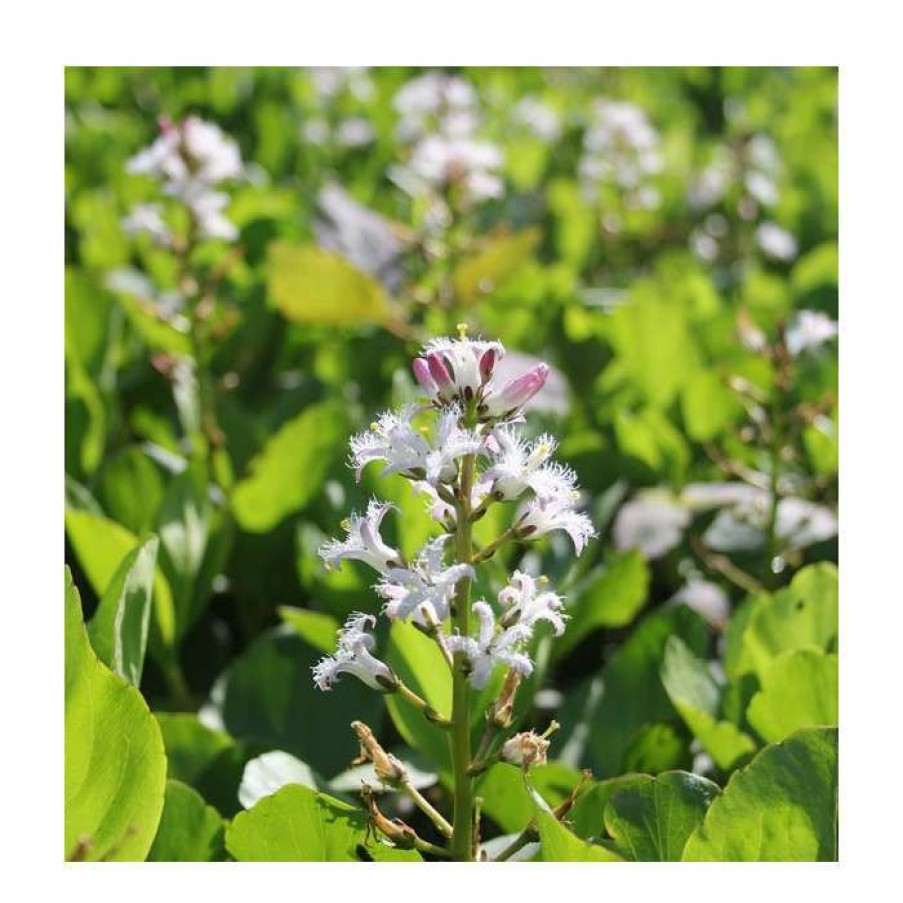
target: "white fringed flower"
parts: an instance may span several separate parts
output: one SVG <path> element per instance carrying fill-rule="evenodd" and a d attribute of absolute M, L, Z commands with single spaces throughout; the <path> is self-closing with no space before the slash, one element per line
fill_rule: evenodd
<path fill-rule="evenodd" d="M 474 432 L 459 427 L 460 411 L 456 406 L 443 411 L 436 428 L 436 442 L 432 444 L 412 426 L 412 420 L 418 409 L 409 406 L 398 412 L 386 412 L 365 432 L 351 439 L 352 462 L 358 479 L 364 466 L 372 461 L 381 460 L 386 462 L 381 475 L 400 473 L 412 479 L 424 479 L 432 485 L 453 480 L 457 473 L 457 459 L 465 455 L 478 452 L 483 444 Z"/>
<path fill-rule="evenodd" d="M 345 673 L 351 674 L 373 689 L 385 692 L 391 690 L 399 683 L 391 668 L 370 653 L 376 641 L 366 630 L 375 626 L 375 617 L 361 613 L 354 613 L 348 619 L 339 635 L 338 648 L 332 656 L 326 656 L 312 669 L 315 684 L 323 691 L 330 690 L 340 674 Z"/>
<path fill-rule="evenodd" d="M 329 570 L 338 567 L 343 559 L 359 560 L 369 565 L 380 573 L 385 574 L 390 567 L 396 567 L 400 565 L 402 557 L 399 551 L 385 543 L 380 534 L 380 525 L 387 511 L 394 508 L 392 504 L 382 503 L 373 498 L 369 504 L 364 517 L 353 512 L 344 525 L 347 536 L 343 542 L 332 538 L 317 551 Z"/>
<path fill-rule="evenodd" d="M 130 235 L 147 234 L 158 244 L 165 247 L 170 245 L 172 240 L 171 232 L 164 219 L 162 205 L 158 203 L 142 203 L 134 206 L 122 221 L 122 227 Z"/>
<path fill-rule="evenodd" d="M 567 533 L 573 543 L 576 555 L 580 555 L 589 539 L 596 535 L 591 522 L 586 514 L 576 511 L 573 506 L 573 499 L 567 499 L 560 496 L 552 496 L 545 498 L 538 497 L 530 501 L 518 522 L 517 531 L 521 538 L 537 538 L 557 530 L 561 530 Z"/>
<path fill-rule="evenodd" d="M 547 590 L 539 590 L 537 585 L 543 578 L 539 581 L 516 569 L 509 581 L 509 585 L 499 592 L 498 599 L 505 610 L 500 622 L 504 628 L 517 624 L 532 629 L 538 621 L 543 620 L 552 625 L 557 636 L 564 632 L 566 615 L 561 613 L 564 606 L 564 600 L 554 592 Z"/>
<path fill-rule="evenodd" d="M 485 686 L 497 665 L 504 665 L 525 676 L 532 672 L 533 664 L 528 655 L 519 649 L 531 636 L 531 629 L 521 623 L 498 631 L 494 613 L 490 605 L 483 599 L 473 604 L 472 610 L 479 620 L 479 629 L 476 637 L 455 635 L 447 638 L 447 646 L 453 652 L 461 652 L 467 659 L 470 669 L 469 681 L 477 690 Z"/>
<path fill-rule="evenodd" d="M 375 587 L 377 593 L 387 601 L 384 609 L 387 617 L 402 620 L 412 617 L 418 623 L 428 627 L 430 621 L 441 622 L 449 616 L 449 607 L 457 583 L 464 578 L 474 576 L 473 567 L 465 564 L 445 565 L 443 553 L 448 536 L 442 536 L 428 543 L 422 550 L 411 568 L 389 567 L 382 581 Z"/>
<path fill-rule="evenodd" d="M 493 435 L 499 451 L 493 456 L 491 465 L 485 473 L 486 478 L 493 480 L 493 491 L 497 498 L 505 500 L 514 500 L 529 488 L 535 489 L 534 483 L 543 486 L 543 479 L 536 480 L 537 475 L 557 448 L 557 440 L 545 433 L 532 442 L 524 440 L 513 426 L 504 426 L 497 429 Z"/>

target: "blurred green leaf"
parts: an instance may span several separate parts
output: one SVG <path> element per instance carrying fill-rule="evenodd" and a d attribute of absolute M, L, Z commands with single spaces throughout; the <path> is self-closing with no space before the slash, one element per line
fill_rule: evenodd
<path fill-rule="evenodd" d="M 702 824 L 688 840 L 683 857 L 684 861 L 833 861 L 837 859 L 837 730 L 833 728 L 809 728 L 797 732 L 782 742 L 766 747 L 747 767 L 736 772 L 720 796 L 711 805 Z"/>
<path fill-rule="evenodd" d="M 667 643 L 661 670 L 661 679 L 671 701 L 687 725 L 718 766 L 725 771 L 731 770 L 756 750 L 756 743 L 733 724 L 720 718 L 720 706 L 721 692 L 704 661 L 696 657 L 678 637 L 671 637 Z"/>
<path fill-rule="evenodd" d="M 278 610 L 280 616 L 284 622 L 292 627 L 304 641 L 314 648 L 326 654 L 331 654 L 336 646 L 336 636 L 341 626 L 339 622 L 330 615 L 320 612 L 286 606 L 281 606 Z"/>
<path fill-rule="evenodd" d="M 152 536 L 126 555 L 114 574 L 86 630 L 99 660 L 134 687 L 140 686 L 150 621 L 159 539 Z"/>
<path fill-rule="evenodd" d="M 224 824 L 222 818 L 214 808 L 206 804 L 201 796 L 190 787 L 176 780 L 168 780 L 166 784 L 165 799 L 161 820 L 148 857 L 148 861 L 170 862 L 179 861 L 207 862 L 222 861 L 225 855 L 224 840 Z"/>
<path fill-rule="evenodd" d="M 556 641 L 553 648 L 556 659 L 562 659 L 582 640 L 594 630 L 601 627 L 623 627 L 630 623 L 644 606 L 648 596 L 650 574 L 647 563 L 639 551 L 632 550 L 609 557 L 605 566 L 601 568 L 582 585 L 568 604 L 569 619 L 564 635 Z"/>
<path fill-rule="evenodd" d="M 688 434 L 697 441 L 704 442 L 714 439 L 739 415 L 742 409 L 736 396 L 723 382 L 721 378 L 713 371 L 700 371 L 690 377 L 682 390 L 682 413 Z"/>
<path fill-rule="evenodd" d="M 339 449 L 347 436 L 347 418 L 341 405 L 326 402 L 310 406 L 286 424 L 269 440 L 261 453 L 251 461 L 248 474 L 233 488 L 232 507 L 239 524 L 249 532 L 264 533 L 276 526 L 283 518 L 301 509 L 314 499 L 331 467 L 343 458 Z"/>
<path fill-rule="evenodd" d="M 79 596 L 67 568 L 65 588 L 65 857 L 71 859 L 143 861 L 155 836 L 163 805 L 166 763 L 161 734 L 140 693 L 102 665 L 91 648 L 83 622 Z"/>
<path fill-rule="evenodd" d="M 268 250 L 268 289 L 270 301 L 290 322 L 306 324 L 321 324 L 337 326 L 384 322 L 389 316 L 389 300 L 382 286 L 374 279 L 356 268 L 342 257 L 312 245 L 298 244 L 282 240 L 272 243 Z"/>
<path fill-rule="evenodd" d="M 535 227 L 515 233 L 490 237 L 477 253 L 460 261 L 452 272 L 452 281 L 457 298 L 464 304 L 472 303 L 483 295 L 488 295 L 530 259 L 541 237 L 540 231 Z"/>

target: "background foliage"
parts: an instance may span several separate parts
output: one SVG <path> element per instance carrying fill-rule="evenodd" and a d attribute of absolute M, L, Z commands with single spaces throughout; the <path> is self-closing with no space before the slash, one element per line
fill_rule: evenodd
<path fill-rule="evenodd" d="M 347 438 L 385 408 L 415 397 L 408 361 L 425 337 L 454 333 L 457 322 L 555 368 L 535 412 L 577 471 L 600 537 L 576 565 L 561 545 L 505 563 L 548 573 L 567 596 L 571 620 L 562 639 L 541 651 L 519 715 L 561 722 L 550 763 L 534 772 L 532 789 L 513 766 L 494 765 L 480 781 L 488 848 L 532 823 L 530 842 L 518 855 L 550 859 L 823 859 L 836 857 L 837 603 L 836 581 L 837 359 L 833 343 L 813 341 L 798 312 L 837 317 L 837 166 L 835 70 L 691 69 L 475 69 L 454 73 L 475 89 L 476 134 L 501 152 L 501 195 L 471 204 L 452 185 L 430 193 L 410 180 L 416 144 L 398 94 L 421 70 L 69 69 L 66 80 L 66 556 L 67 858 L 98 859 L 418 858 L 368 839 L 348 722 L 362 719 L 419 774 L 424 793 L 444 805 L 447 753 L 417 719 L 347 679 L 328 696 L 315 691 L 309 674 L 348 612 L 376 605 L 363 568 L 325 574 L 314 550 L 373 489 L 368 476 L 357 486 L 345 464 Z M 180 273 L 173 253 L 121 225 L 135 204 L 155 198 L 150 180 L 126 172 L 126 161 L 154 138 L 158 116 L 212 120 L 238 141 L 245 166 L 226 210 L 240 237 L 198 245 L 189 265 L 213 289 L 203 345 L 179 301 Z M 391 664 L 440 711 L 449 703 L 431 683 L 433 649 L 399 626 L 389 639 Z M 410 554 L 430 532 L 421 499 L 399 494 L 401 547 Z M 563 825 L 548 812 L 574 788 L 584 767 L 594 773 Z"/>

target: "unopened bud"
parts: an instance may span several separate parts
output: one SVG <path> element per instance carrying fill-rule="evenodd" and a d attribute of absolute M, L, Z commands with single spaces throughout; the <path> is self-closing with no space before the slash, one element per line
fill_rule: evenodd
<path fill-rule="evenodd" d="M 501 750 L 501 760 L 522 767 L 525 771 L 536 765 L 541 765 L 547 763 L 547 754 L 550 743 L 547 739 L 531 731 L 519 733 L 505 742 Z"/>

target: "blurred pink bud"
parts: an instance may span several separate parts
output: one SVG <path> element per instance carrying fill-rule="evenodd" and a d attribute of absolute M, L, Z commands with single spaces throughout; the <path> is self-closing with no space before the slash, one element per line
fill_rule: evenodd
<path fill-rule="evenodd" d="M 453 387 L 453 380 L 448 370 L 439 354 L 432 353 L 427 356 L 426 360 L 428 364 L 430 374 L 440 390 Z"/>
<path fill-rule="evenodd" d="M 497 353 L 495 348 L 489 348 L 482 356 L 479 363 L 480 374 L 484 382 L 488 381 L 492 374 L 497 358 Z"/>
<path fill-rule="evenodd" d="M 412 366 L 415 377 L 418 383 L 428 395 L 434 395 L 437 391 L 437 386 L 430 373 L 430 369 L 428 363 L 425 359 L 419 357 L 414 359 Z"/>
<path fill-rule="evenodd" d="M 550 372 L 549 366 L 541 362 L 525 373 L 507 383 L 499 395 L 497 403 L 491 406 L 498 411 L 507 411 L 516 409 L 521 407 L 535 395 L 543 387 Z"/>
<path fill-rule="evenodd" d="M 175 131 L 175 127 L 170 117 L 163 115 L 158 118 L 158 127 L 161 134 L 165 135 L 169 135 Z"/>

